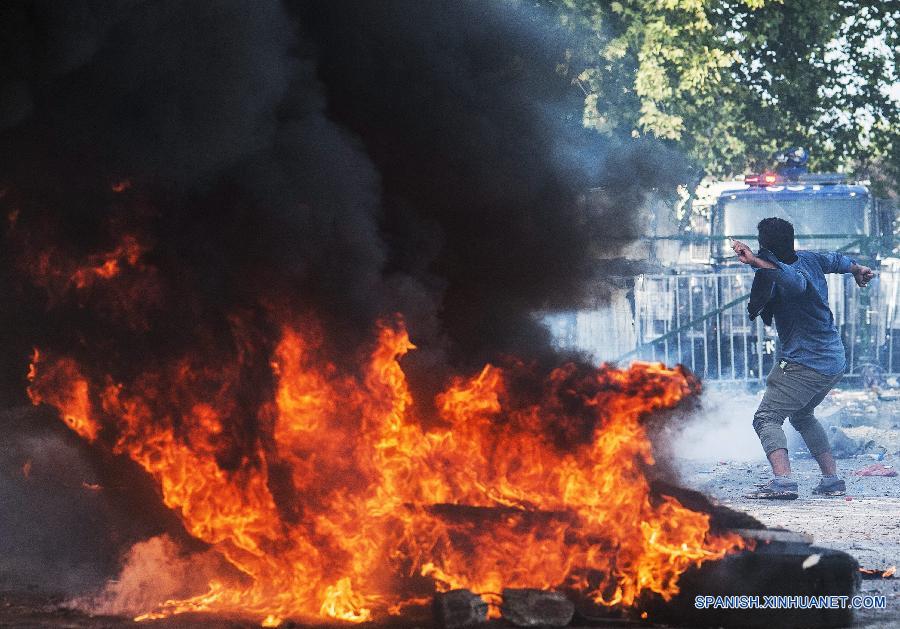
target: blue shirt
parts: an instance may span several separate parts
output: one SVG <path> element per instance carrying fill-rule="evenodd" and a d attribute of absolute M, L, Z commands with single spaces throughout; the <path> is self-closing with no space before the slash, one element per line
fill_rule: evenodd
<path fill-rule="evenodd" d="M 848 273 L 855 261 L 840 253 L 820 253 L 808 251 L 796 251 L 797 260 L 789 265 L 776 260 L 777 269 L 756 269 L 757 273 L 767 274 L 775 284 L 773 310 L 774 322 L 781 345 L 781 358 L 807 367 L 826 375 L 835 375 L 846 370 L 846 359 L 843 344 L 834 323 L 834 318 L 828 304 L 828 289 L 824 273 Z"/>

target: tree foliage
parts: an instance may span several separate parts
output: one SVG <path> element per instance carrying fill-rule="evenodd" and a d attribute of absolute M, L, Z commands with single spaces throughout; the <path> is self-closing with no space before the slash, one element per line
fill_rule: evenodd
<path fill-rule="evenodd" d="M 585 92 L 584 122 L 604 133 L 648 134 L 682 146 L 710 175 L 727 176 L 767 165 L 773 152 L 790 144 L 809 147 L 814 169 L 844 168 L 875 177 L 889 187 L 896 186 L 899 120 L 897 67 L 900 60 L 900 0 L 545 0 L 573 35 L 573 44 L 563 68 Z"/>

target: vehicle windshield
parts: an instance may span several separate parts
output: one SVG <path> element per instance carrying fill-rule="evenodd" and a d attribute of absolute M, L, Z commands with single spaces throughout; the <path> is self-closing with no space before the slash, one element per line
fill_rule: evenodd
<path fill-rule="evenodd" d="M 850 196 L 800 195 L 782 196 L 772 193 L 767 195 L 756 195 L 752 198 L 722 199 L 721 227 L 723 235 L 748 236 L 757 234 L 757 222 L 768 217 L 778 217 L 789 221 L 793 224 L 797 241 L 797 248 L 813 250 L 833 250 L 846 245 L 854 240 L 851 236 L 865 234 L 865 209 L 869 198 L 864 195 Z M 847 235 L 843 237 L 810 239 L 801 237 L 814 234 Z M 755 250 L 759 247 L 755 238 L 746 238 L 746 243 Z"/>

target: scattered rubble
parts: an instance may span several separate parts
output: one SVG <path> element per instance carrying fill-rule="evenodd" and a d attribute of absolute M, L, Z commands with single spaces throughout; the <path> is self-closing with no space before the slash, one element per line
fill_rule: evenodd
<path fill-rule="evenodd" d="M 439 625 L 445 629 L 459 629 L 476 625 L 487 621 L 488 604 L 478 595 L 466 589 L 458 589 L 434 595 L 434 614 Z"/>
<path fill-rule="evenodd" d="M 873 444 L 869 451 L 874 454 L 878 455 L 883 454 L 900 454 L 900 427 L 891 427 L 887 428 L 871 426 L 859 426 L 842 429 L 849 438 Z"/>
<path fill-rule="evenodd" d="M 878 388 L 874 387 L 866 390 L 848 390 L 836 389 L 831 392 L 816 411 L 817 416 L 825 425 L 835 425 L 845 429 L 864 425 L 883 428 L 900 428 L 897 419 L 900 415 L 900 388 Z"/>
<path fill-rule="evenodd" d="M 560 592 L 531 589 L 504 589 L 501 610 L 503 618 L 517 627 L 563 627 L 568 625 L 572 619 L 575 611 L 574 604 Z"/>
<path fill-rule="evenodd" d="M 896 566 L 891 566 L 885 570 L 864 568 L 860 567 L 859 571 L 862 579 L 866 580 L 883 579 L 894 579 L 896 572 Z"/>
<path fill-rule="evenodd" d="M 816 416 L 826 429 L 835 457 L 840 459 L 859 458 L 881 461 L 890 456 L 900 456 L 900 388 L 883 389 L 873 388 L 866 390 L 833 390 L 816 410 Z M 788 429 L 789 445 L 796 456 L 801 458 L 810 456 L 798 436 Z"/>
<path fill-rule="evenodd" d="M 888 466 L 878 463 L 879 464 L 874 464 L 858 470 L 855 470 L 851 473 L 857 476 L 870 476 L 893 477 L 897 476 L 897 472 L 892 466 Z"/>
<path fill-rule="evenodd" d="M 828 428 L 829 441 L 832 447 L 833 455 L 837 458 L 850 458 L 863 453 L 870 447 L 870 443 L 864 443 L 859 440 L 852 438 L 842 429 L 833 425 Z"/>

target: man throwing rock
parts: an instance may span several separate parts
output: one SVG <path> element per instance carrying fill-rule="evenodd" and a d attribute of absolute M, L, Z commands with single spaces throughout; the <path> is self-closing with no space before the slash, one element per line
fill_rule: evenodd
<path fill-rule="evenodd" d="M 875 276 L 872 270 L 839 253 L 822 253 L 794 250 L 794 231 L 791 222 L 778 218 L 766 218 L 758 224 L 759 253 L 754 255 L 746 244 L 735 240 L 732 247 L 741 262 L 755 268 L 755 275 L 748 308 L 751 320 L 760 315 L 768 326 L 774 320 L 781 347 L 779 358 L 766 380 L 766 391 L 752 422 L 774 472 L 774 479 L 744 497 L 758 499 L 797 499 L 799 486 L 792 477 L 783 422 L 787 417 L 802 437 L 824 475 L 813 493 L 834 496 L 846 493 L 845 482 L 837 476 L 836 466 L 826 434 L 813 412 L 844 373 L 846 366 L 845 351 L 828 304 L 828 292 L 825 273 L 852 273 L 859 287 L 864 287 Z"/>

